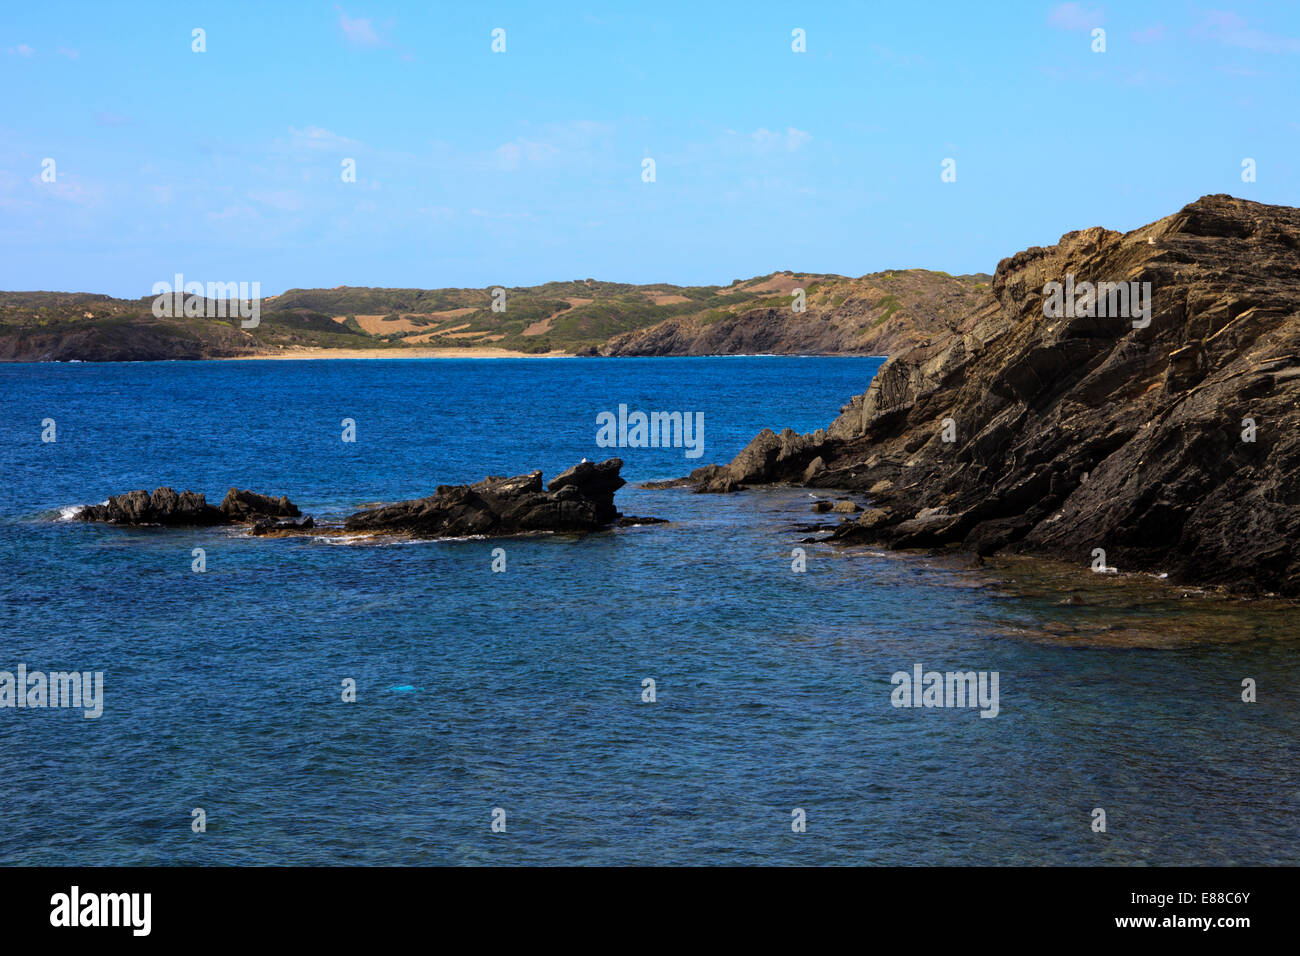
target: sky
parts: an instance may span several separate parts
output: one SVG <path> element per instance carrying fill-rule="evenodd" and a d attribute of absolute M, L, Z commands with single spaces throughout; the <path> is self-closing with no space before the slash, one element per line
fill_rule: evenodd
<path fill-rule="evenodd" d="M 1213 192 L 1300 206 L 1300 3 L 1286 2 L 735 2 L 301 2 L 11 2 L 0 22 L 0 289 L 83 291 L 138 298 L 179 272 L 189 282 L 257 281 L 266 296 L 298 286 L 518 286 L 573 279 L 720 285 L 781 270 L 859 275 L 898 267 L 991 273 L 1001 258 L 1092 225 L 1131 230 Z M 1255 182 L 1242 181 L 1246 159 L 1254 160 Z M 497 29 L 504 30 L 504 53 L 492 50 Z"/>

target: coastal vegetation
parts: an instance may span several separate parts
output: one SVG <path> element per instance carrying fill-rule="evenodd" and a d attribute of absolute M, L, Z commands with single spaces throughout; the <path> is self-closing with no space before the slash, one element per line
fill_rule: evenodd
<path fill-rule="evenodd" d="M 247 328 L 239 319 L 205 315 L 157 317 L 151 310 L 152 298 L 118 299 L 95 293 L 41 292 L 0 292 L 0 359 L 14 361 L 71 360 L 93 361 L 222 358 L 311 350 L 500 349 L 529 354 L 556 353 L 599 355 L 686 355 L 757 351 L 781 353 L 879 354 L 948 326 L 979 297 L 981 276 L 952 277 L 922 269 L 854 278 L 793 272 L 773 273 L 720 286 L 637 285 L 588 279 L 551 282 L 539 286 L 435 289 L 343 287 L 328 289 L 294 289 L 258 300 L 259 322 Z M 802 290 L 804 310 L 796 310 L 796 290 Z M 880 328 L 895 313 L 905 320 Z"/>

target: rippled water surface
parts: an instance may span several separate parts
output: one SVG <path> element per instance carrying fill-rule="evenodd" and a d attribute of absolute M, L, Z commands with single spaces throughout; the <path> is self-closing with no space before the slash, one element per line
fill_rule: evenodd
<path fill-rule="evenodd" d="M 776 488 L 722 497 L 634 487 L 733 456 L 761 426 L 819 428 L 874 374 L 873 359 L 726 358 L 669 360 L 363 361 L 0 366 L 0 668 L 103 670 L 104 714 L 0 708 L 6 786 L 0 790 L 0 863 L 798 863 L 1298 863 L 1300 669 L 1294 608 L 1201 596 L 1157 581 L 1005 561 L 974 568 L 944 558 L 837 549 L 804 540 L 829 516 L 811 514 L 806 490 Z M 337 518 L 365 503 L 429 494 L 436 485 L 608 457 L 594 442 L 597 412 L 629 408 L 704 412 L 705 456 L 688 460 L 681 449 L 626 449 L 621 509 L 673 522 L 578 538 L 346 544 L 316 539 L 252 539 L 220 530 L 123 530 L 56 520 L 62 508 L 161 483 L 219 498 L 230 484 L 288 496 L 317 517 Z M 998 671 L 1000 711 L 892 708 L 890 675 L 919 663 L 927 670 Z M 507 549 L 507 573 L 489 571 L 495 546 Z M 358 442 L 340 442 L 342 418 L 356 420 Z M 1241 702 L 1242 679 L 1257 681 L 1258 703 Z M 807 833 L 791 832 L 791 809 L 807 811 Z M 207 833 L 190 832 L 194 807 L 207 811 Z M 1093 808 L 1106 809 L 1107 833 L 1090 831 Z M 206 549 L 207 572 L 191 572 L 193 547 Z M 495 807 L 506 809 L 507 833 L 490 832 Z M 341 702 L 343 679 L 356 679 L 357 703 Z M 56 420 L 57 443 L 39 441 L 45 418 Z M 641 702 L 645 677 L 656 680 L 657 702 Z M 796 547 L 806 549 L 807 572 L 790 570 Z"/>

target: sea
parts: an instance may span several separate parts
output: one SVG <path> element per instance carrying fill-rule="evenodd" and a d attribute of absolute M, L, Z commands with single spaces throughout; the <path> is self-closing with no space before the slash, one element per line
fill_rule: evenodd
<path fill-rule="evenodd" d="M 1300 616 L 1285 602 L 1244 601 L 1173 585 L 1163 578 L 1024 560 L 971 561 L 944 554 L 836 547 L 821 540 L 838 515 L 813 513 L 814 500 L 863 497 L 779 486 L 721 496 L 640 486 L 732 458 L 762 427 L 816 430 L 872 380 L 879 358 L 762 356 L 666 359 L 429 359 L 0 365 L 0 671 L 102 673 L 99 717 L 77 708 L 0 706 L 0 865 L 966 865 L 1297 864 L 1300 853 Z M 229 529 L 125 529 L 70 521 L 77 508 L 135 488 L 203 491 L 215 505 L 230 486 L 286 496 L 325 525 L 367 505 L 431 494 L 437 486 L 541 470 L 548 479 L 579 460 L 624 459 L 620 510 L 668 522 L 587 535 L 422 541 L 325 537 L 253 538 Z M 620 409 L 703 414 L 703 449 L 600 447 L 596 420 Z M 975 672 L 997 706 L 973 706 L 946 691 L 925 707 L 910 680 Z"/>

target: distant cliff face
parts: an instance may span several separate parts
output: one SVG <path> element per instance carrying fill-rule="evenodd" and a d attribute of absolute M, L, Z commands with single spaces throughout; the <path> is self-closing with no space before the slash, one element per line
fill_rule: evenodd
<path fill-rule="evenodd" d="M 729 354 L 853 354 L 886 355 L 951 332 L 962 319 L 982 303 L 992 301 L 989 275 L 957 276 L 915 269 L 874 274 L 855 279 L 836 276 L 812 276 L 783 273 L 764 279 L 765 295 L 763 301 L 727 311 L 681 316 L 612 338 L 599 352 L 611 356 L 676 356 Z M 735 288 L 748 289 L 753 283 L 743 283 Z M 797 299 L 798 289 L 803 291 L 802 302 Z"/>
<path fill-rule="evenodd" d="M 1067 234 L 1055 247 L 1029 249 L 1001 262 L 991 285 L 996 300 L 968 315 L 953 332 L 896 354 L 825 432 L 810 436 L 761 434 L 730 466 L 701 469 L 691 477 L 715 491 L 757 481 L 791 481 L 868 491 L 872 508 L 837 528 L 836 538 L 910 548 L 957 544 L 982 554 L 1007 551 L 1054 556 L 1080 566 L 1166 572 L 1175 580 L 1300 596 L 1300 297 L 1300 210 L 1218 196 L 1205 197 L 1173 215 L 1126 234 L 1095 228 Z"/>

